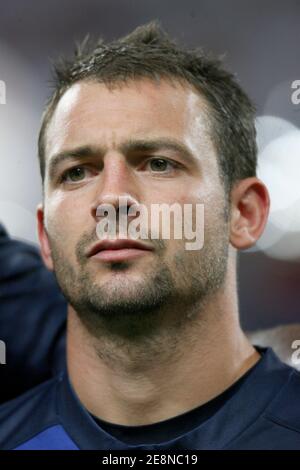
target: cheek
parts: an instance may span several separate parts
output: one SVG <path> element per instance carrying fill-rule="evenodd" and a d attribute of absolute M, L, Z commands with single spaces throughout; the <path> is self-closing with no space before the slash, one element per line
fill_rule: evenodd
<path fill-rule="evenodd" d="M 177 203 L 181 205 L 186 204 L 193 204 L 198 202 L 202 202 L 207 196 L 205 189 L 202 187 L 201 182 L 197 181 L 195 184 L 189 179 L 185 179 L 184 182 L 179 181 L 173 182 L 168 182 L 157 184 L 157 187 L 152 187 L 148 191 L 146 186 L 145 188 L 143 200 L 146 205 L 150 207 L 152 203 L 153 204 L 165 203 L 166 204 L 172 204 Z"/>
<path fill-rule="evenodd" d="M 94 226 L 92 217 L 89 213 L 89 206 L 83 199 L 73 195 L 71 193 L 66 196 L 57 194 L 47 200 L 45 215 L 45 224 L 50 237 L 54 243 L 59 244 L 58 247 L 63 247 L 64 251 L 69 252 L 74 251 L 74 247 L 84 232 L 92 232 Z"/>

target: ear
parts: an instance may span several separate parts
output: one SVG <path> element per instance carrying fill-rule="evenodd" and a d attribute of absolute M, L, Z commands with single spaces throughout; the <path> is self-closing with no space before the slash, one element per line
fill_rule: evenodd
<path fill-rule="evenodd" d="M 49 239 L 45 228 L 44 221 L 44 209 L 42 204 L 39 204 L 37 208 L 37 226 L 39 242 L 40 242 L 41 254 L 44 262 L 46 266 L 49 270 L 53 271 L 53 263 L 51 254 L 51 250 L 49 242 Z"/>
<path fill-rule="evenodd" d="M 268 191 L 265 185 L 257 177 L 252 177 L 241 180 L 235 184 L 231 192 L 231 212 L 230 235 L 230 242 L 236 249 L 241 250 L 246 249 L 254 245 L 261 235 L 265 227 L 269 211 L 270 203 Z"/>

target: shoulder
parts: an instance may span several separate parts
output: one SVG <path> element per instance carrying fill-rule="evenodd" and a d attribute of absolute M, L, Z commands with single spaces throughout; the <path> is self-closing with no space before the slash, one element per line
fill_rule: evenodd
<path fill-rule="evenodd" d="M 298 439 L 300 445 L 300 372 L 284 362 L 275 354 L 271 348 L 267 348 L 265 365 L 258 378 L 259 382 L 265 386 L 260 388 L 260 392 L 264 393 L 266 387 L 271 390 L 271 395 L 269 395 L 269 402 L 266 407 L 263 414 L 264 419 L 280 426 L 288 428 L 295 431 L 299 435 Z"/>
<path fill-rule="evenodd" d="M 263 386 L 258 389 L 259 393 L 251 396 L 245 406 L 252 405 L 255 409 L 255 403 L 260 401 L 260 397 L 268 397 L 268 401 L 267 405 L 244 430 L 239 433 L 234 440 L 230 442 L 226 448 L 237 450 L 300 450 L 300 373 L 291 367 L 284 364 L 278 358 L 277 363 L 277 368 L 272 371 L 266 371 L 266 376 L 260 378 L 260 382 Z M 273 385 L 276 381 L 279 387 L 274 388 Z"/>
<path fill-rule="evenodd" d="M 300 372 L 291 368 L 290 366 L 286 366 L 290 373 L 287 376 L 287 381 L 279 393 L 270 404 L 266 410 L 265 417 L 279 426 L 285 427 L 299 434 L 299 445 L 300 443 Z"/>

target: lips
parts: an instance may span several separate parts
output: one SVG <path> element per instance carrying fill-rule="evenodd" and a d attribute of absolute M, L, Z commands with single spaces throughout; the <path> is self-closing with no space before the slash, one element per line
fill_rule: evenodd
<path fill-rule="evenodd" d="M 149 246 L 145 243 L 138 241 L 126 239 L 116 239 L 114 240 L 102 240 L 97 243 L 88 251 L 87 256 L 101 259 L 105 261 L 112 261 L 114 260 L 121 261 L 125 259 L 140 256 L 146 252 L 153 251 L 153 248 Z"/>

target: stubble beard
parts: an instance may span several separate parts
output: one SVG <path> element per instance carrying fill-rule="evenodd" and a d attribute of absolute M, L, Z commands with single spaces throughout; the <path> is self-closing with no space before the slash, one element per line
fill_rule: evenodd
<path fill-rule="evenodd" d="M 108 358 L 111 362 L 116 350 L 124 349 L 129 357 L 134 349 L 133 357 L 146 355 L 148 361 L 154 361 L 163 356 L 163 350 L 174 359 L 178 344 L 186 331 L 192 331 L 194 323 L 207 322 L 205 307 L 218 291 L 223 288 L 226 276 L 228 255 L 228 241 L 223 219 L 222 230 L 214 230 L 215 235 L 206 237 L 206 243 L 200 252 L 185 252 L 183 241 L 180 249 L 178 249 L 170 266 L 165 260 L 167 244 L 164 240 L 152 240 L 154 251 L 147 267 L 147 272 L 132 281 L 130 274 L 131 262 L 112 263 L 106 268 L 111 270 L 111 280 L 103 283 L 97 281 L 89 268 L 89 262 L 84 255 L 85 247 L 91 246 L 92 236 L 85 233 L 76 247 L 77 264 L 75 268 L 63 252 L 59 237 L 54 235 L 49 237 L 56 278 L 64 295 L 91 336 L 102 344 L 98 352 L 103 359 Z M 149 271 L 149 263 L 153 264 L 153 268 Z M 117 363 L 119 356 L 115 354 Z"/>

